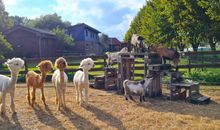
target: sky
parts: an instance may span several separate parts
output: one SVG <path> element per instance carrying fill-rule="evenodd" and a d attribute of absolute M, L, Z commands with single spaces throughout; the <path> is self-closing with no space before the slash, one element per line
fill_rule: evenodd
<path fill-rule="evenodd" d="M 119 39 L 119 40 L 123 40 L 124 35 L 129 27 L 130 23 L 140 9 L 145 4 L 145 0 L 3 0 L 4 5 L 5 3 L 5 8 L 9 15 L 13 16 L 15 15 L 27 17 L 32 19 L 47 14 L 56 13 L 61 16 L 64 21 L 70 21 L 72 25 L 79 23 L 85 23 L 108 35 L 110 37 L 115 37 Z"/>

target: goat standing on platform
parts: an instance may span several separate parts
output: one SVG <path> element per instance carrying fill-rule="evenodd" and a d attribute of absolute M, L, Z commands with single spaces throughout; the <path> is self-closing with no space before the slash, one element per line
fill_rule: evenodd
<path fill-rule="evenodd" d="M 109 53 L 111 52 L 106 52 L 107 56 L 108 56 L 107 63 L 108 65 L 113 64 L 114 61 L 118 62 L 119 54 L 122 53 L 127 53 L 128 51 L 127 47 L 122 48 L 119 52 Z"/>
<path fill-rule="evenodd" d="M 158 53 L 158 54 L 164 61 L 165 64 L 165 59 L 167 59 L 173 61 L 174 66 L 177 66 L 180 60 L 179 61 L 180 55 L 176 50 L 175 50 L 167 48 L 162 46 L 158 46 L 158 47 L 154 45 L 151 45 L 148 47 L 148 51 L 153 51 L 157 53 Z"/>

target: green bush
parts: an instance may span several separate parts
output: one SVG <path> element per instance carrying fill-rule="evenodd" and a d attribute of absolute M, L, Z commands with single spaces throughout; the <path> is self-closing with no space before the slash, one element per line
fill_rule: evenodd
<path fill-rule="evenodd" d="M 190 73 L 185 73 L 184 76 L 185 77 L 195 81 L 197 81 L 203 84 L 220 84 L 220 72 L 206 71 L 196 70 L 198 71 L 193 71 Z"/>

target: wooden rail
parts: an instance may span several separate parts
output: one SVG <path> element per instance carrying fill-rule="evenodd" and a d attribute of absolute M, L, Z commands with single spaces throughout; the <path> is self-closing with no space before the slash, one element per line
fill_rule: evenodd
<path fill-rule="evenodd" d="M 182 68 L 189 69 L 189 73 L 191 70 L 191 68 L 220 68 L 220 51 L 206 51 L 202 52 L 188 52 L 184 53 L 184 57 L 187 58 L 188 62 L 187 64 L 181 64 L 177 67 Z M 93 59 L 94 60 L 99 60 L 95 62 L 95 65 L 99 65 L 101 67 L 99 68 L 94 68 L 90 71 L 93 72 L 98 72 L 103 71 L 104 73 L 104 68 L 102 67 L 106 66 L 107 62 L 107 57 L 106 55 L 103 55 L 99 56 L 64 56 L 64 58 L 66 58 L 69 63 L 69 66 L 79 66 L 79 62 L 83 59 L 89 57 Z M 30 67 L 30 65 L 37 65 L 38 63 L 39 62 L 43 60 L 50 60 L 53 62 L 54 62 L 56 58 L 54 57 L 50 57 L 52 58 L 25 58 L 25 70 L 21 71 L 20 74 L 26 74 Z M 135 70 L 143 70 L 144 73 L 144 61 L 135 61 L 135 65 L 143 65 L 143 66 L 135 66 Z M 79 69 L 77 68 L 69 68 L 65 71 L 68 73 L 74 73 Z M 10 74 L 10 71 L 8 70 L 4 70 L 0 68 L 0 74 Z M 141 57 L 147 55 L 145 54 L 130 54 L 133 55 L 135 57 Z M 0 65 L 4 63 L 7 60 L 0 60 Z M 143 76 L 143 74 L 135 74 L 135 76 Z M 214 58 L 202 58 L 208 56 L 212 57 Z M 125 55 L 129 55 L 127 54 L 122 54 Z M 40 71 L 35 71 L 38 72 Z"/>

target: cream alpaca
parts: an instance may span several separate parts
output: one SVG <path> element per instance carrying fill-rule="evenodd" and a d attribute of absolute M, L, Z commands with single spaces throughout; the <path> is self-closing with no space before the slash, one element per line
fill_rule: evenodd
<path fill-rule="evenodd" d="M 52 70 L 52 66 L 53 66 L 51 61 L 47 60 L 43 60 L 45 61 L 41 61 L 38 65 L 39 69 L 40 69 L 41 75 L 40 75 L 33 71 L 29 71 L 26 75 L 26 82 L 28 91 L 28 95 L 27 96 L 29 104 L 33 106 L 35 102 L 35 93 L 37 88 L 40 88 L 41 90 L 42 96 L 42 100 L 44 104 L 45 105 L 46 105 L 45 101 L 44 90 L 44 84 L 46 77 L 47 73 L 51 71 Z M 33 87 L 32 96 L 32 103 L 30 100 L 30 87 Z"/>
<path fill-rule="evenodd" d="M 22 59 L 18 58 L 14 58 L 10 59 L 6 62 L 5 63 L 8 67 L 11 72 L 11 78 L 8 77 L 3 75 L 0 75 L 0 90 L 2 93 L 2 97 L 1 112 L 3 115 L 6 111 L 5 105 L 6 95 L 8 93 L 10 93 L 11 99 L 11 104 L 10 106 L 13 113 L 15 113 L 14 95 L 15 93 L 15 85 L 17 81 L 17 76 L 19 72 L 19 71 L 24 65 L 24 61 Z"/>
<path fill-rule="evenodd" d="M 86 58 L 81 61 L 79 69 L 80 68 L 84 71 L 78 70 L 75 74 L 73 80 L 74 86 L 75 84 L 76 92 L 76 99 L 77 103 L 81 103 L 79 104 L 81 105 L 83 101 L 83 97 L 82 93 L 84 88 L 84 92 L 85 100 L 86 105 L 88 105 L 88 97 L 89 81 L 88 72 L 94 65 L 94 61 L 90 58 Z"/>
<path fill-rule="evenodd" d="M 56 91 L 56 103 L 58 103 L 58 109 L 59 111 L 61 106 L 65 107 L 66 106 L 65 101 L 65 90 L 67 85 L 68 79 L 68 78 L 65 72 L 64 71 L 67 67 L 67 63 L 65 59 L 62 57 L 61 57 L 57 59 L 56 58 L 55 65 L 57 69 L 53 74 L 52 79 L 52 83 L 55 87 Z"/>

